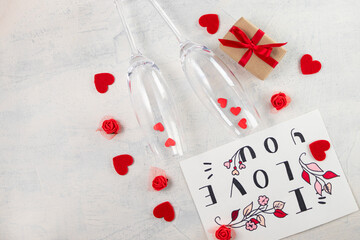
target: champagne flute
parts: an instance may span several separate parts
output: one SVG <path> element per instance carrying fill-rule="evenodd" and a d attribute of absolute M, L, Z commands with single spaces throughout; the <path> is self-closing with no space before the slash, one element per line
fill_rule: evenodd
<path fill-rule="evenodd" d="M 149 0 L 171 29 L 175 35 L 180 45 L 180 58 L 183 70 L 190 84 L 200 100 L 206 107 L 222 120 L 225 126 L 237 135 L 242 135 L 259 126 L 260 117 L 256 109 L 247 96 L 239 81 L 226 64 L 207 47 L 190 41 L 184 38 L 161 7 L 156 0 Z M 238 113 L 239 109 L 240 106 L 240 113 Z"/>
<path fill-rule="evenodd" d="M 183 155 L 182 129 L 179 117 L 170 91 L 165 80 L 156 64 L 151 60 L 142 55 L 136 46 L 132 35 L 130 31 L 123 12 L 122 0 L 118 1 L 114 0 L 117 9 L 122 21 L 130 45 L 131 51 L 130 65 L 128 69 L 127 78 L 128 86 L 132 103 L 136 116 L 137 120 L 145 135 L 153 152 L 161 155 L 164 157 L 170 155 Z"/>

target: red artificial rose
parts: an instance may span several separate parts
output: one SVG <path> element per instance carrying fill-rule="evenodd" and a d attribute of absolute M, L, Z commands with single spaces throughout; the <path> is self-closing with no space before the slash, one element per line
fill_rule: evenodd
<path fill-rule="evenodd" d="M 285 94 L 280 92 L 281 93 L 275 94 L 271 97 L 271 102 L 272 106 L 276 108 L 278 110 L 279 110 L 287 106 L 288 102 L 288 98 Z"/>
<path fill-rule="evenodd" d="M 108 134 L 117 134 L 120 128 L 119 125 L 116 120 L 112 119 L 108 119 L 110 120 L 105 120 L 102 125 L 102 129 Z"/>
<path fill-rule="evenodd" d="M 168 181 L 168 179 L 163 176 L 157 176 L 153 179 L 152 183 L 152 187 L 157 191 L 159 191 L 167 187 Z"/>
<path fill-rule="evenodd" d="M 215 237 L 220 240 L 230 240 L 231 238 L 231 229 L 227 227 L 224 225 L 223 225 L 218 228 L 218 229 L 215 233 Z"/>

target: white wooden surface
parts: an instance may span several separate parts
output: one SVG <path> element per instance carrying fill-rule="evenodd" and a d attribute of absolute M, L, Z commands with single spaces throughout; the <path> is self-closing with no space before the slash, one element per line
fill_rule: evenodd
<path fill-rule="evenodd" d="M 174 92 L 186 133 L 185 139 L 188 144 L 188 153 L 182 158 L 159 159 L 155 157 L 147 147 L 132 110 L 126 84 L 126 71 L 128 64 L 129 48 L 112 0 L 0 0 L 0 232 L 0 239 L 62 239 L 205 239 L 203 230 L 177 161 L 233 140 L 232 138 L 202 106 L 192 92 L 182 72 L 178 59 L 179 50 L 174 37 L 147 0 L 126 0 L 126 13 L 140 50 L 158 63 Z M 356 198 L 360 198 L 360 120 L 360 69 L 360 24 L 358 12 L 360 5 L 358 0 L 339 1 L 333 0 L 307 1 L 181 0 L 158 0 L 184 33 L 196 41 L 206 43 L 216 50 L 217 40 L 195 24 L 201 14 L 219 10 L 221 19 L 235 19 L 244 16 L 267 32 L 277 41 L 288 41 L 287 56 L 265 82 L 256 79 L 225 57 L 250 93 L 263 117 L 264 127 L 283 121 L 315 109 L 320 109 L 338 155 Z M 294 239 L 352 239 L 360 234 L 360 212 L 289 238 Z M 103 115 L 112 115 L 121 121 L 124 131 L 110 142 L 95 131 Z M 148 191 L 148 176 L 150 165 L 166 169 L 171 182 L 169 188 L 159 193 Z M 321 72 L 312 76 L 301 76 L 298 61 L 304 53 L 310 53 L 324 65 Z M 152 216 L 152 207 L 165 200 L 172 201 L 176 211 L 176 218 L 171 224 Z M 273 92 L 281 90 L 290 95 L 293 101 L 288 107 L 277 114 L 271 114 L 268 101 Z M 133 154 L 135 162 L 126 176 L 117 176 L 112 165 L 112 156 L 126 153 Z M 97 93 L 93 84 L 93 75 L 99 72 L 112 72 L 117 78 L 106 94 Z M 229 26 L 223 20 L 220 31 L 226 31 Z"/>

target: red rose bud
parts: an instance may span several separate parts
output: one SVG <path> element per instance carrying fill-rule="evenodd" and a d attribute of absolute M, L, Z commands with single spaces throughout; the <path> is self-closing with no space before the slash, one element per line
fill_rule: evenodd
<path fill-rule="evenodd" d="M 108 134 L 117 134 L 120 129 L 120 127 L 116 120 L 112 119 L 108 119 L 110 120 L 105 120 L 102 125 L 102 129 Z"/>
<path fill-rule="evenodd" d="M 259 221 L 253 218 L 252 218 L 249 220 L 255 224 L 258 224 L 259 222 Z"/>
<path fill-rule="evenodd" d="M 288 105 L 290 101 L 290 98 L 283 93 L 279 92 L 281 93 L 275 94 L 271 97 L 271 102 L 272 106 L 276 108 L 278 110 L 280 110 Z"/>
<path fill-rule="evenodd" d="M 283 217 L 287 216 L 287 214 L 281 210 L 280 209 L 276 209 L 274 213 L 275 216 L 279 218 L 285 218 Z"/>
<path fill-rule="evenodd" d="M 215 237 L 220 240 L 230 240 L 231 238 L 231 229 L 227 227 L 224 225 L 223 225 L 218 228 L 218 229 L 215 233 Z"/>
<path fill-rule="evenodd" d="M 152 183 L 152 187 L 157 191 L 159 191 L 167 187 L 168 182 L 168 178 L 167 180 L 164 176 L 157 176 L 153 179 Z"/>

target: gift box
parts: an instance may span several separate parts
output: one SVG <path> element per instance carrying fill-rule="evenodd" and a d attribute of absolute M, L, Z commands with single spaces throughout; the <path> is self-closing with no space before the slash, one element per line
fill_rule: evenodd
<path fill-rule="evenodd" d="M 286 51 L 282 46 L 287 43 L 277 43 L 261 30 L 242 17 L 234 25 L 224 37 L 223 39 L 219 39 L 220 43 L 220 49 L 223 51 L 247 70 L 260 79 L 263 80 L 268 76 L 285 55 Z"/>

